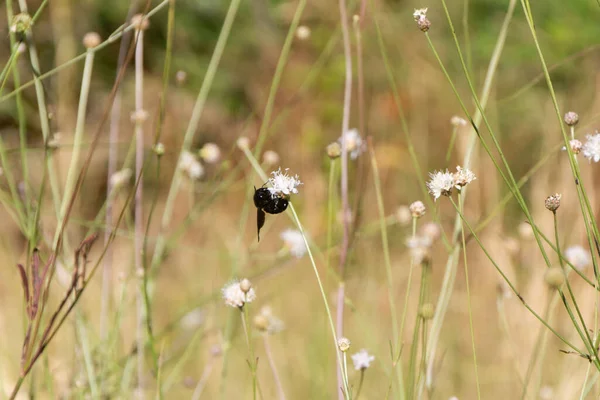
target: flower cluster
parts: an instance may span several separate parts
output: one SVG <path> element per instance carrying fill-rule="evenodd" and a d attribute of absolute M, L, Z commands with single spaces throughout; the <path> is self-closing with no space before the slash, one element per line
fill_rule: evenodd
<path fill-rule="evenodd" d="M 247 279 L 244 279 L 240 281 L 234 281 L 228 284 L 222 289 L 222 293 L 225 304 L 232 307 L 241 309 L 246 303 L 249 303 L 256 299 L 256 294 L 254 289 L 251 284 Z"/>
<path fill-rule="evenodd" d="M 204 168 L 202 165 L 193 154 L 187 151 L 181 153 L 179 162 L 178 167 L 185 172 L 186 172 L 190 179 L 194 180 L 198 180 L 203 176 L 204 172 Z"/>
<path fill-rule="evenodd" d="M 282 172 L 280 167 L 277 171 L 272 172 L 272 176 L 268 181 L 271 186 L 267 189 L 271 192 L 272 197 L 273 196 L 289 197 L 291 193 L 292 194 L 297 194 L 298 192 L 297 187 L 302 184 L 297 175 L 291 176 L 287 173 L 288 169 Z"/>
<path fill-rule="evenodd" d="M 450 196 L 454 187 L 458 190 L 472 182 L 476 178 L 473 172 L 468 169 L 464 169 L 457 165 L 457 170 L 454 174 L 447 170 L 443 171 L 437 171 L 433 173 L 430 173 L 430 180 L 427 185 L 429 191 L 433 196 L 436 201 L 441 196 Z"/>

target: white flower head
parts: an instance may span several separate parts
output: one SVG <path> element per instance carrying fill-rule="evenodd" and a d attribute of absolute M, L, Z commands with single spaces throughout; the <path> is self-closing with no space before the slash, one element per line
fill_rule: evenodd
<path fill-rule="evenodd" d="M 259 330 L 272 335 L 281 332 L 285 327 L 284 321 L 282 321 L 273 314 L 271 307 L 267 306 L 263 306 L 258 314 L 254 317 L 254 324 Z"/>
<path fill-rule="evenodd" d="M 446 170 L 445 172 L 441 171 L 437 171 L 433 173 L 430 173 L 430 180 L 427 184 L 428 189 L 430 193 L 434 196 L 434 200 L 437 200 L 442 195 L 446 196 L 450 196 L 455 185 L 454 175 Z"/>
<path fill-rule="evenodd" d="M 456 188 L 460 190 L 460 189 L 476 179 L 474 173 L 468 169 L 464 169 L 457 165 L 457 172 L 454 173 L 454 184 Z"/>
<path fill-rule="evenodd" d="M 468 125 L 468 123 L 465 119 L 455 115 L 456 116 L 451 117 L 450 123 L 455 127 L 463 127 Z"/>
<path fill-rule="evenodd" d="M 350 153 L 350 158 L 354 160 L 358 158 L 358 156 L 366 150 L 366 146 L 357 129 L 350 129 L 343 134 L 338 140 L 341 146 L 345 141 L 346 145 L 347 152 Z"/>
<path fill-rule="evenodd" d="M 423 19 L 427 17 L 426 13 L 427 15 L 428 8 L 424 8 L 420 9 L 415 9 L 413 16 L 416 22 Z"/>
<path fill-rule="evenodd" d="M 596 162 L 596 163 L 600 161 L 600 133 L 597 133 L 593 135 L 586 135 L 587 140 L 583 146 L 582 151 L 584 157 L 590 161 Z"/>
<path fill-rule="evenodd" d="M 253 287 L 248 288 L 248 290 L 243 290 L 247 288 L 242 288 L 241 283 L 245 281 L 236 280 L 228 284 L 222 288 L 222 295 L 226 305 L 237 308 L 242 308 L 245 304 L 253 301 L 256 297 L 255 291 Z"/>
<path fill-rule="evenodd" d="M 221 151 L 218 145 L 210 142 L 205 144 L 199 151 L 199 155 L 205 162 L 209 164 L 213 164 L 219 161 L 221 157 Z"/>
<path fill-rule="evenodd" d="M 302 184 L 297 175 L 291 176 L 287 173 L 288 169 L 286 169 L 282 172 L 280 167 L 277 171 L 272 172 L 272 177 L 268 179 L 271 186 L 268 189 L 273 197 L 277 195 L 287 197 L 291 194 L 297 194 L 298 192 L 297 187 Z"/>
<path fill-rule="evenodd" d="M 588 267 L 592 262 L 589 252 L 579 245 L 575 245 L 567 248 L 564 254 L 566 259 L 576 268 L 581 271 Z"/>
<path fill-rule="evenodd" d="M 375 357 L 369 354 L 366 349 L 362 349 L 356 353 L 351 356 L 354 366 L 355 370 L 363 370 L 369 368 L 372 361 L 374 361 Z"/>
<path fill-rule="evenodd" d="M 419 235 L 417 236 L 412 236 L 406 240 L 406 244 L 410 251 L 411 259 L 414 264 L 419 265 L 429 260 L 430 256 L 430 249 L 433 243 L 433 239 L 429 236 L 425 235 Z"/>
<path fill-rule="evenodd" d="M 311 29 L 307 26 L 303 25 L 299 25 L 296 31 L 296 37 L 300 40 L 305 40 L 309 38 L 311 34 Z"/>
<path fill-rule="evenodd" d="M 133 174 L 131 169 L 127 168 L 118 171 L 111 175 L 110 180 L 110 184 L 114 191 L 115 190 L 121 188 L 129 182 Z"/>
<path fill-rule="evenodd" d="M 193 154 L 187 151 L 181 152 L 181 154 L 178 166 L 193 180 L 196 180 L 202 177 L 204 173 L 204 169 L 202 165 Z"/>
<path fill-rule="evenodd" d="M 289 250 L 292 255 L 297 258 L 303 257 L 307 250 L 302 233 L 298 230 L 288 229 L 280 233 L 280 238 L 284 241 L 285 245 Z"/>

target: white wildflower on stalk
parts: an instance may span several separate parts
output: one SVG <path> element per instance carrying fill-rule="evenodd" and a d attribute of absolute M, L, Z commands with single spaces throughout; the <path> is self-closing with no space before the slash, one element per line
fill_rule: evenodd
<path fill-rule="evenodd" d="M 181 154 L 178 166 L 193 180 L 201 178 L 204 173 L 204 169 L 202 165 L 193 154 L 187 151 L 185 151 Z"/>
<path fill-rule="evenodd" d="M 280 238 L 284 241 L 285 245 L 289 250 L 292 255 L 297 258 L 300 258 L 304 256 L 307 250 L 302 233 L 298 230 L 288 229 L 280 233 Z"/>
<path fill-rule="evenodd" d="M 354 366 L 355 370 L 363 370 L 369 368 L 372 361 L 374 361 L 375 357 L 369 354 L 366 349 L 362 349 L 356 353 L 351 356 Z"/>
<path fill-rule="evenodd" d="M 434 196 L 434 200 L 437 200 L 442 195 L 446 196 L 450 196 L 455 185 L 454 175 L 446 170 L 445 172 L 441 171 L 437 171 L 429 174 L 431 179 L 427 184 L 427 187 L 430 193 Z"/>
<path fill-rule="evenodd" d="M 475 180 L 476 178 L 473 172 L 468 169 L 464 169 L 457 165 L 457 172 L 454 173 L 454 184 L 456 188 L 460 190 L 463 187 Z"/>
<path fill-rule="evenodd" d="M 350 152 L 350 158 L 354 160 L 358 158 L 358 156 L 366 150 L 366 146 L 357 129 L 350 129 L 343 134 L 338 140 L 341 146 L 345 140 L 346 145 L 346 149 L 349 154 Z"/>
<path fill-rule="evenodd" d="M 251 303 L 256 297 L 255 289 L 249 286 L 249 282 L 245 279 L 241 281 L 234 281 L 226 285 L 222 290 L 223 299 L 225 300 L 225 304 L 229 306 L 241 309 L 246 303 Z"/>
<path fill-rule="evenodd" d="M 117 190 L 125 185 L 131 180 L 132 174 L 132 170 L 128 168 L 123 169 L 118 171 L 111 175 L 110 180 L 110 184 L 113 190 Z"/>
<path fill-rule="evenodd" d="M 600 133 L 597 133 L 593 135 L 586 135 L 587 140 L 584 144 L 582 150 L 583 156 L 590 161 L 596 162 L 596 163 L 600 161 Z"/>
<path fill-rule="evenodd" d="M 576 268 L 581 271 L 588 267 L 592 262 L 589 252 L 580 245 L 575 245 L 567 248 L 564 253 L 565 258 Z"/>
<path fill-rule="evenodd" d="M 417 21 L 421 19 L 426 18 L 427 14 L 428 8 L 424 8 L 420 9 L 415 9 L 413 16 L 416 22 Z"/>
<path fill-rule="evenodd" d="M 278 195 L 280 196 L 289 197 L 290 194 L 297 194 L 298 192 L 297 187 L 302 184 L 297 175 L 291 176 L 287 173 L 288 169 L 285 169 L 283 173 L 280 168 L 276 171 L 272 172 L 272 177 L 268 179 L 271 186 L 268 188 L 272 196 Z"/>

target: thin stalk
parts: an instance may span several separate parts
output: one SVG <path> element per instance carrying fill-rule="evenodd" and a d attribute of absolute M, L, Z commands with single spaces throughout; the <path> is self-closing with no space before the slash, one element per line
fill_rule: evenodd
<path fill-rule="evenodd" d="M 136 147 L 135 168 L 135 174 L 138 182 L 135 193 L 134 208 L 135 227 L 134 246 L 134 261 L 137 280 L 136 307 L 137 311 L 136 338 L 137 348 L 141 350 L 137 352 L 137 391 L 143 399 L 145 364 L 145 352 L 143 351 L 146 339 L 146 323 L 144 281 L 146 273 L 143 263 L 144 223 L 143 216 L 143 177 L 144 155 L 144 116 L 146 112 L 143 107 L 144 89 L 143 85 L 144 73 L 143 65 L 144 33 L 145 16 L 141 15 L 138 22 L 140 28 L 135 31 L 136 40 L 135 59 L 135 98 L 134 131 Z"/>
<path fill-rule="evenodd" d="M 366 368 L 361 368 L 360 373 L 360 377 L 358 386 L 356 391 L 356 395 L 354 396 L 354 400 L 358 400 L 363 386 L 365 372 Z"/>
<path fill-rule="evenodd" d="M 477 392 L 477 398 L 481 400 L 481 394 L 478 370 L 477 358 L 476 354 L 475 335 L 473 323 L 473 316 L 471 298 L 469 281 L 468 264 L 467 260 L 466 243 L 464 229 L 461 228 L 461 234 L 463 254 L 463 260 L 465 272 L 465 280 L 466 288 L 470 330 L 472 347 L 474 368 Z M 458 196 L 459 204 L 459 208 L 463 213 L 464 209 L 464 205 L 462 202 L 462 197 Z"/>
<path fill-rule="evenodd" d="M 341 136 L 341 179 L 340 183 L 341 197 L 342 228 L 343 232 L 339 263 L 339 273 L 341 280 L 338 287 L 338 293 L 336 305 L 336 330 L 338 335 L 343 336 L 343 322 L 345 287 L 344 281 L 345 277 L 345 267 L 349 248 L 350 238 L 350 222 L 348 213 L 350 212 L 348 194 L 348 144 L 346 138 L 346 134 L 349 130 L 349 125 L 352 90 L 352 59 L 346 0 L 339 0 L 339 5 L 340 19 L 344 52 L 345 74 Z M 337 387 L 348 386 L 343 380 L 342 371 L 337 371 Z M 338 391 L 338 399 L 343 400 L 343 393 Z M 349 391 L 345 392 L 349 397 Z"/>
<path fill-rule="evenodd" d="M 273 356 L 270 345 L 268 332 L 263 335 L 263 340 L 266 356 L 273 374 L 273 377 L 277 388 L 278 396 L 279 400 L 286 400 L 286 396 L 283 387 Z"/>
<path fill-rule="evenodd" d="M 421 280 L 418 305 L 415 320 L 415 324 L 413 330 L 413 335 L 410 354 L 408 370 L 408 393 L 410 399 L 414 399 L 417 397 L 415 391 L 415 385 L 417 381 L 416 377 L 417 373 L 417 353 L 419 345 L 419 333 L 421 329 L 421 323 L 423 320 L 420 311 L 423 305 L 428 276 L 428 271 L 429 266 L 427 265 L 429 261 L 424 261 L 421 265 Z M 425 342 L 421 345 L 425 346 Z"/>
<path fill-rule="evenodd" d="M 199 400 L 204 389 L 205 388 L 209 378 L 214 366 L 214 357 L 211 357 L 203 372 L 193 393 L 191 400 Z"/>
<path fill-rule="evenodd" d="M 247 307 L 242 307 L 240 310 L 240 315 L 242 320 L 242 324 L 244 331 L 247 347 L 248 347 L 249 357 L 248 363 L 250 367 L 252 375 L 252 389 L 253 399 L 256 400 L 257 392 L 257 358 L 255 357 L 253 345 L 250 336 L 248 322 L 248 314 Z"/>

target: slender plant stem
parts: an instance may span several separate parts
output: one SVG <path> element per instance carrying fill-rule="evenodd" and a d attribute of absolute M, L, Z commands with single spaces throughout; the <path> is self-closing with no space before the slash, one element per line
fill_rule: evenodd
<path fill-rule="evenodd" d="M 200 378 L 191 398 L 193 400 L 199 400 L 204 389 L 205 388 L 209 378 L 214 366 L 214 357 L 211 357 L 206 366 Z"/>
<path fill-rule="evenodd" d="M 247 307 L 240 308 L 240 313 L 246 341 L 249 353 L 249 358 L 248 362 L 251 370 L 252 376 L 252 389 L 253 399 L 256 400 L 257 392 L 257 360 L 254 353 L 253 343 L 250 337 L 250 329 L 248 325 L 248 314 Z"/>
<path fill-rule="evenodd" d="M 268 333 L 264 333 L 263 336 L 263 340 L 266 356 L 272 371 L 274 380 L 277 388 L 278 396 L 279 400 L 286 400 L 286 397 L 282 382 L 272 353 Z"/>

